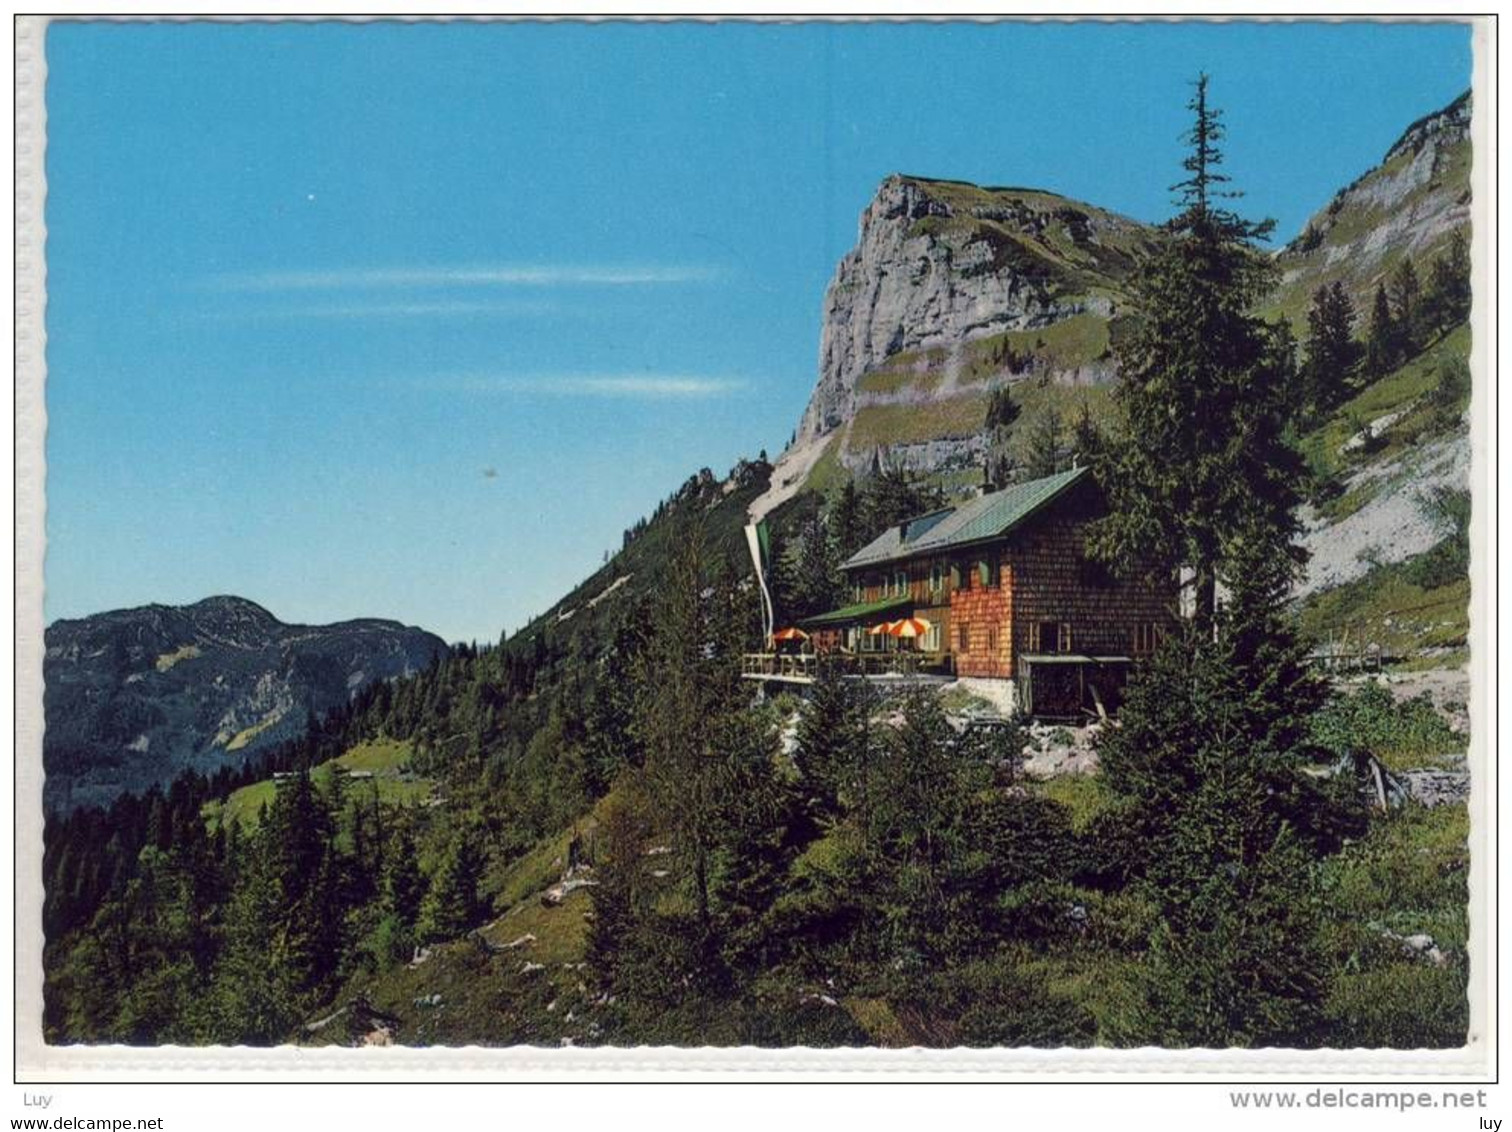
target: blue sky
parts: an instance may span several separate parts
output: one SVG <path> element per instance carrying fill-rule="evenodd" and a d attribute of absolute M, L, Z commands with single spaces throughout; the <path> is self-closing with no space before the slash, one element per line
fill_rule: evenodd
<path fill-rule="evenodd" d="M 1273 216 L 1284 241 L 1340 187 L 1374 164 L 1410 121 L 1447 103 L 1470 84 L 1470 31 L 1453 25 L 620 25 L 55 25 L 48 31 L 48 619 L 134 605 L 239 593 L 292 622 L 390 616 L 457 638 L 492 639 L 523 624 L 597 566 L 625 529 L 703 464 L 722 474 L 740 456 L 784 447 L 815 380 L 822 292 L 878 182 L 892 172 L 1047 188 L 1154 222 L 1169 216 L 1190 78 L 1205 68 L 1230 130 L 1226 161 L 1250 216 Z"/>

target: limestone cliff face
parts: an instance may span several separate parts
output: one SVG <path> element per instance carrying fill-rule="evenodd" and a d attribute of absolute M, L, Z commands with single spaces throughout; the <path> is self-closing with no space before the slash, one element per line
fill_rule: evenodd
<path fill-rule="evenodd" d="M 1421 265 L 1427 262 L 1445 245 L 1456 228 L 1468 234 L 1471 203 L 1471 99 L 1467 93 L 1449 106 L 1414 123 L 1386 153 L 1381 163 L 1336 193 L 1329 203 L 1310 219 L 1303 232 L 1278 257 L 1284 276 L 1269 309 L 1289 316 L 1300 332 L 1309 298 L 1316 287 L 1339 279 L 1351 293 L 1358 309 L 1367 312 L 1374 289 L 1405 254 Z"/>
<path fill-rule="evenodd" d="M 764 515 L 810 485 L 865 471 L 876 458 L 960 484 L 970 482 L 984 456 L 986 406 L 992 389 L 1011 384 L 1023 414 L 1009 445 L 1020 444 L 1041 413 L 1104 415 L 1115 374 L 1111 347 L 1129 313 L 1126 286 L 1131 270 L 1153 246 L 1153 230 L 1121 216 L 1040 191 L 893 176 L 885 180 L 861 216 L 857 246 L 840 261 L 825 297 L 817 382 L 795 438 L 773 469 L 770 488 L 751 504 L 752 516 Z M 1468 94 L 1408 127 L 1377 164 L 1334 194 L 1297 239 L 1276 254 L 1281 283 L 1258 313 L 1290 320 L 1301 342 L 1311 295 L 1317 287 L 1340 280 L 1354 298 L 1361 335 L 1375 287 L 1409 254 L 1423 279 L 1456 230 L 1469 235 L 1471 195 L 1471 102 Z M 1303 515 L 1312 562 L 1304 593 L 1356 580 L 1375 562 L 1394 563 L 1429 548 L 1443 533 L 1423 516 L 1420 498 L 1431 487 L 1463 485 L 1469 461 L 1468 430 L 1462 425 L 1422 434 L 1421 392 L 1383 408 L 1371 400 L 1359 409 L 1381 453 L 1345 450 L 1332 453 L 1347 504 Z M 1430 366 L 1468 351 L 1466 330 L 1439 348 Z"/>
<path fill-rule="evenodd" d="M 855 416 L 859 379 L 895 359 L 935 348 L 949 349 L 1012 332 L 1032 332 L 1082 313 L 1108 319 L 1116 305 L 1120 283 L 1149 237 L 1148 230 L 1131 220 L 1048 193 L 1016 189 L 985 189 L 963 183 L 894 176 L 887 178 L 861 216 L 858 245 L 840 261 L 824 300 L 818 383 L 798 429 L 799 441 L 810 441 L 834 430 Z"/>

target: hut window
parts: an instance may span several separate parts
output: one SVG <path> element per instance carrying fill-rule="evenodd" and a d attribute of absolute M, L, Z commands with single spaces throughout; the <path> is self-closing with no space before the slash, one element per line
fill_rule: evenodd
<path fill-rule="evenodd" d="M 1147 655 L 1154 652 L 1160 640 L 1160 627 L 1153 623 L 1140 623 L 1135 626 L 1133 651 L 1137 655 Z"/>
<path fill-rule="evenodd" d="M 980 586 L 987 589 L 991 584 L 991 568 L 988 559 L 982 559 L 977 564 L 977 568 Z"/>
<path fill-rule="evenodd" d="M 941 648 L 942 632 L 940 624 L 934 623 L 924 635 L 921 642 L 922 651 L 929 652 L 939 652 Z"/>
<path fill-rule="evenodd" d="M 944 572 L 943 565 L 937 561 L 931 564 L 929 587 L 932 592 L 937 593 L 942 590 L 944 583 Z"/>
<path fill-rule="evenodd" d="M 952 563 L 950 567 L 950 583 L 952 590 L 958 590 L 962 588 L 962 571 L 959 563 Z"/>
<path fill-rule="evenodd" d="M 1070 653 L 1072 646 L 1071 624 L 1063 622 L 1040 622 L 1031 624 L 1030 631 L 1029 651 L 1035 653 Z"/>
<path fill-rule="evenodd" d="M 906 570 L 899 570 L 894 572 L 893 581 L 893 591 L 896 596 L 903 596 L 908 591 L 908 575 Z"/>

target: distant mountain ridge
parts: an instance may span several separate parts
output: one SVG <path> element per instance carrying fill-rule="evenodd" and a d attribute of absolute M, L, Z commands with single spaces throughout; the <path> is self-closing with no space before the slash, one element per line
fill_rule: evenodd
<path fill-rule="evenodd" d="M 311 713 L 319 715 L 344 702 L 369 683 L 414 673 L 449 651 L 443 640 L 423 630 L 382 619 L 359 619 L 326 626 L 287 625 L 258 604 L 235 596 L 217 596 L 186 606 L 150 605 L 54 622 L 45 632 L 44 799 L 51 809 L 105 803 L 118 794 L 164 784 L 186 768 L 209 771 L 240 762 L 266 748 L 301 733 Z"/>

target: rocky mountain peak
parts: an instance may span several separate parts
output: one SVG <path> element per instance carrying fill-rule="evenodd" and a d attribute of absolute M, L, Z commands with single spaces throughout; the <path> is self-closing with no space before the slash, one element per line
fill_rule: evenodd
<path fill-rule="evenodd" d="M 228 595 L 218 595 L 197 602 L 183 608 L 182 612 L 198 632 L 221 636 L 246 634 L 257 637 L 282 624 L 273 614 L 263 607 L 247 599 Z"/>
<path fill-rule="evenodd" d="M 1468 140 L 1473 108 L 1471 94 L 1467 91 L 1443 109 L 1427 115 L 1410 125 L 1383 157 L 1383 165 L 1403 153 L 1418 154 L 1428 145 L 1452 145 Z"/>
<path fill-rule="evenodd" d="M 799 442 L 813 441 L 848 423 L 856 415 L 859 379 L 900 357 L 942 346 L 954 348 L 997 335 L 1046 328 L 1079 314 L 1111 315 L 1128 272 L 1153 238 L 1150 229 L 1124 217 L 1035 188 L 989 187 L 896 174 L 886 178 L 861 214 L 857 246 L 840 261 L 824 300 L 818 383 L 798 430 Z"/>
<path fill-rule="evenodd" d="M 948 203 L 929 194 L 926 189 L 927 181 L 894 173 L 884 179 L 871 203 L 861 214 L 861 235 L 864 240 L 867 227 L 875 221 L 916 220 L 932 215 L 951 216 L 951 209 Z"/>

